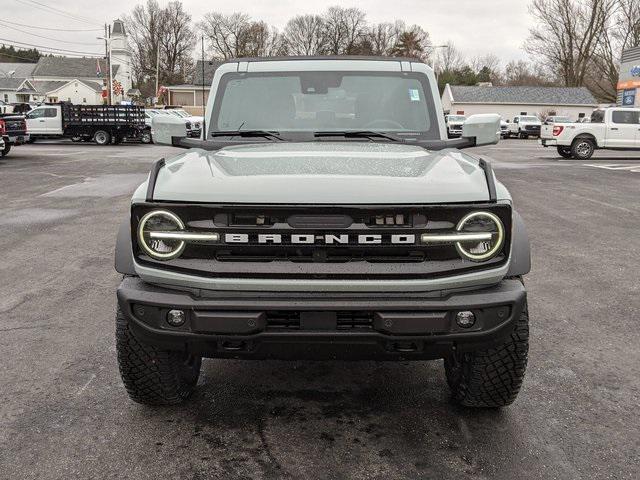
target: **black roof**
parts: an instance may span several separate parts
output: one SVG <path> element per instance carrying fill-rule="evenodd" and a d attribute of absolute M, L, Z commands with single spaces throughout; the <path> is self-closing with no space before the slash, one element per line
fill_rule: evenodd
<path fill-rule="evenodd" d="M 204 83 L 203 80 L 203 73 L 202 68 L 203 64 L 202 60 L 198 60 L 195 68 L 192 85 L 203 85 L 210 86 L 212 82 L 215 71 L 224 62 L 215 60 L 207 61 L 205 59 L 204 66 Z"/>
<path fill-rule="evenodd" d="M 598 102 L 586 87 L 548 87 L 526 86 L 462 86 L 450 85 L 453 103 L 521 104 L 558 105 L 581 105 L 596 106 Z"/>

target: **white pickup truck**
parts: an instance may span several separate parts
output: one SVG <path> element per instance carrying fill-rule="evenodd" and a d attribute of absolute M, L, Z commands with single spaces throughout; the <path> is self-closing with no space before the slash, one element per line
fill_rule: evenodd
<path fill-rule="evenodd" d="M 528 138 L 530 136 L 540 136 L 540 134 L 542 123 L 538 117 L 534 115 L 522 115 L 513 117 L 513 122 L 508 123 L 508 130 L 507 137 L 515 136 L 524 139 Z"/>
<path fill-rule="evenodd" d="M 541 144 L 546 147 L 555 146 L 562 157 L 583 160 L 589 159 L 596 149 L 627 150 L 640 150 L 640 108 L 625 108 L 615 107 L 611 108 L 594 110 L 592 114 L 590 123 L 555 123 L 551 125 L 543 125 L 541 132 Z"/>

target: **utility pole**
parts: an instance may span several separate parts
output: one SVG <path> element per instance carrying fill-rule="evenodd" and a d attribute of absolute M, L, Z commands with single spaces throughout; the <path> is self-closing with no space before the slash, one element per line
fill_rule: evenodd
<path fill-rule="evenodd" d="M 158 94 L 159 88 L 159 77 L 160 55 L 160 39 L 158 39 L 157 46 L 157 52 L 156 73 L 156 78 L 155 91 L 156 105 L 158 102 L 159 98 Z"/>
<path fill-rule="evenodd" d="M 109 61 L 108 65 L 109 71 L 109 86 L 110 100 L 109 104 L 112 105 L 113 103 L 113 79 L 112 66 L 111 43 L 111 25 L 109 25 L 108 30 L 108 47 Z"/>
<path fill-rule="evenodd" d="M 106 66 L 107 68 L 110 64 L 109 54 L 108 43 L 108 27 L 106 22 L 104 26 L 105 32 L 104 38 L 105 44 L 105 54 Z M 106 74 L 107 79 L 108 83 L 107 87 L 109 87 L 110 81 L 110 76 L 109 72 L 105 72 Z M 107 96 L 108 104 L 111 104 L 110 88 L 108 91 L 109 92 Z"/>

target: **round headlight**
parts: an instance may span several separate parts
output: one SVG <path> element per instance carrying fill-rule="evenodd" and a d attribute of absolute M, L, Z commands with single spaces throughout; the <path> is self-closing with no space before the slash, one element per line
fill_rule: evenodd
<path fill-rule="evenodd" d="M 148 213 L 143 216 L 138 227 L 138 239 L 140 247 L 150 256 L 155 259 L 162 260 L 169 260 L 178 257 L 183 251 L 186 243 L 182 240 L 177 240 L 169 238 L 160 238 L 163 232 L 172 232 L 184 230 L 184 223 L 174 214 L 168 211 L 157 210 Z"/>
<path fill-rule="evenodd" d="M 473 240 L 456 243 L 456 248 L 459 254 L 464 258 L 474 261 L 485 261 L 493 257 L 499 253 L 504 243 L 505 236 L 504 227 L 499 217 L 492 213 L 480 211 L 471 213 L 462 218 L 456 227 L 456 231 L 464 233 L 491 233 L 491 239 L 479 241 Z"/>

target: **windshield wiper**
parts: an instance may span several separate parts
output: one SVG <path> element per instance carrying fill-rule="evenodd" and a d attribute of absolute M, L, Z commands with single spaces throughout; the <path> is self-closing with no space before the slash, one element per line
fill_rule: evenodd
<path fill-rule="evenodd" d="M 211 133 L 211 137 L 231 136 L 250 137 L 258 137 L 269 138 L 278 140 L 283 141 L 283 139 L 280 135 L 278 131 L 254 130 L 232 130 L 228 131 L 215 131 Z"/>
<path fill-rule="evenodd" d="M 404 141 L 404 139 L 394 134 L 375 131 L 369 131 L 364 130 L 360 131 L 321 131 L 315 132 L 314 137 L 324 137 L 341 136 L 345 138 L 382 138 L 393 141 L 400 142 Z"/>

